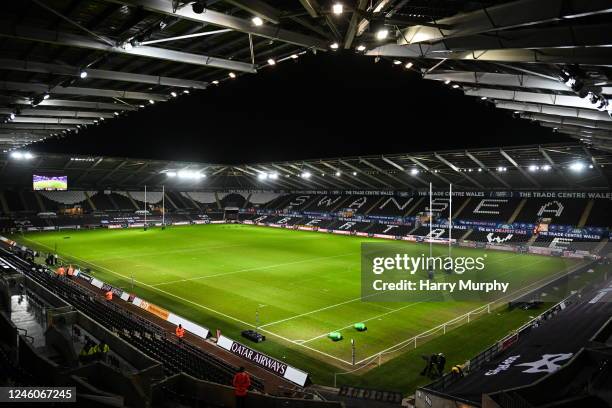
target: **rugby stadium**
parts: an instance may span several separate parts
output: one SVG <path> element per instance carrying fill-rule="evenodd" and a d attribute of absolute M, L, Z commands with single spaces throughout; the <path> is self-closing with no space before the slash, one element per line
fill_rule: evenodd
<path fill-rule="evenodd" d="M 612 281 L 610 236 L 612 203 L 612 88 L 609 1 L 535 0 L 434 0 L 276 1 L 266 0 L 27 0 L 4 3 L 0 32 L 0 318 L 0 406 L 169 407 L 434 407 L 612 407 Z M 190 128 L 195 116 L 206 122 L 221 118 L 221 103 L 198 107 L 202 94 L 228 98 L 256 89 L 255 82 L 301 81 L 296 72 L 325 81 L 325 64 L 331 61 L 357 79 L 371 63 L 380 72 L 409 76 L 426 88 L 403 89 L 352 82 L 364 100 L 348 102 L 322 87 L 325 97 L 346 105 L 425 91 L 439 99 L 430 116 L 444 123 L 444 109 L 458 109 L 467 122 L 485 120 L 487 139 L 457 134 L 436 137 L 437 125 L 411 117 L 380 120 L 378 133 L 337 137 L 343 144 L 268 138 L 263 130 L 243 140 Z M 194 133 L 184 158 L 165 147 L 181 143 L 180 135 L 157 137 L 147 111 L 173 122 L 173 134 Z M 334 121 L 313 101 L 291 101 L 305 118 L 323 128 Z M 283 133 L 292 134 L 291 118 L 258 114 L 235 122 L 272 120 Z M 226 154 L 210 155 L 215 144 L 248 146 Z M 302 64 L 320 64 L 320 71 L 281 71 Z M 465 101 L 464 107 L 444 102 L 445 95 Z M 146 133 L 146 147 L 129 135 Z M 272 97 L 287 85 L 269 88 Z M 270 110 L 288 104 L 281 97 Z M 276 155 L 259 154 L 261 145 Z"/>

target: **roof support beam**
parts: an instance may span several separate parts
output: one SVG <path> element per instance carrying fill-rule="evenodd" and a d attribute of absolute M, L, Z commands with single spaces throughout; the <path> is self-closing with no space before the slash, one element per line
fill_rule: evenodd
<path fill-rule="evenodd" d="M 0 122 L 0 129 L 7 129 L 30 130 L 46 130 L 57 131 L 57 132 L 68 129 L 72 129 L 76 128 L 76 125 L 72 125 L 64 123 L 60 125 L 47 124 L 19 123 L 11 123 L 1 124 Z"/>
<path fill-rule="evenodd" d="M 431 44 L 420 44 L 407 45 L 387 44 L 367 51 L 366 55 L 378 57 L 421 58 L 474 61 L 507 62 L 537 63 L 548 64 L 552 63 L 565 64 L 583 64 L 607 66 L 611 65 L 608 55 L 609 51 L 607 47 L 595 48 L 571 48 L 513 49 L 504 49 L 494 50 L 482 49 L 467 51 L 454 51 L 449 49 L 442 43 Z"/>
<path fill-rule="evenodd" d="M 279 24 L 280 22 L 281 11 L 271 6 L 265 2 L 260 0 L 225 0 L 225 2 L 233 5 L 252 14 L 270 22 L 275 24 Z"/>
<path fill-rule="evenodd" d="M 110 119 L 116 116 L 112 113 L 93 111 L 76 111 L 54 110 L 32 109 L 22 109 L 18 115 L 40 117 L 62 117 L 79 119 L 77 118 L 91 118 L 95 119 L 104 118 Z M 0 108 L 0 114 L 7 114 L 14 113 L 13 109 Z"/>
<path fill-rule="evenodd" d="M 74 34 L 23 26 L 16 26 L 6 21 L 0 21 L 0 37 L 6 37 L 19 39 L 88 49 L 106 52 L 145 57 L 168 61 L 230 70 L 251 73 L 255 73 L 256 69 L 252 64 L 212 57 L 205 55 L 195 54 L 162 48 L 146 46 L 140 46 L 127 49 L 120 46 L 111 46 L 91 39 L 87 37 Z M 170 1 L 166 4 L 171 7 Z"/>
<path fill-rule="evenodd" d="M 354 11 L 351 18 L 345 37 L 344 44 L 344 48 L 347 49 L 351 48 L 355 37 L 357 32 L 360 16 L 358 12 Z M 368 0 L 359 0 L 356 6 L 356 9 L 361 11 L 365 10 L 366 6 L 367 6 Z"/>
<path fill-rule="evenodd" d="M 459 171 L 459 169 L 453 164 L 437 153 L 434 153 L 434 156 L 440 161 L 445 164 L 456 172 L 458 173 L 466 179 L 479 188 L 484 189 L 484 187 L 479 183 L 469 176 L 463 172 Z"/>
<path fill-rule="evenodd" d="M 544 104 L 495 101 L 496 108 L 511 110 L 521 112 L 528 112 L 537 113 L 583 119 L 601 121 L 612 121 L 612 118 L 605 112 L 589 109 L 554 106 Z"/>
<path fill-rule="evenodd" d="M 526 172 L 512 157 L 502 149 L 499 150 L 499 151 L 501 155 L 505 158 L 531 183 L 538 188 L 541 187 L 539 183 Z"/>
<path fill-rule="evenodd" d="M 360 159 L 360 163 L 361 162 L 374 169 L 399 183 L 399 185 L 395 188 L 399 187 L 400 188 L 405 186 L 406 185 L 413 189 L 417 188 L 413 185 L 405 181 L 400 179 L 392 174 L 373 164 L 367 160 L 365 159 Z"/>
<path fill-rule="evenodd" d="M 194 13 L 190 7 L 182 7 L 173 12 L 171 1 L 161 0 L 106 0 L 135 7 L 142 7 L 147 10 L 158 13 L 174 16 L 201 23 L 205 23 L 221 27 L 229 28 L 238 31 L 304 47 L 322 50 L 327 50 L 328 46 L 327 42 L 323 40 L 287 30 L 277 27 L 273 27 L 265 25 L 260 26 L 256 26 L 250 21 L 209 9 L 200 14 Z"/>
<path fill-rule="evenodd" d="M 490 175 L 497 181 L 505 187 L 511 190 L 511 186 L 504 180 L 493 172 L 489 171 L 485 165 L 472 154 L 468 151 L 465 151 L 466 156 L 469 158 L 481 168 L 485 171 L 488 171 L 489 176 Z"/>
<path fill-rule="evenodd" d="M 343 176 L 347 177 L 350 179 L 374 189 L 377 189 L 374 186 L 350 174 L 343 174 L 341 170 L 339 168 L 332 165 L 322 160 L 321 159 L 320 163 L 325 166 L 333 170 L 335 171 L 333 172 L 340 173 L 342 177 Z M 354 188 L 364 188 L 362 187 L 354 186 L 356 187 Z"/>
<path fill-rule="evenodd" d="M 566 25 L 547 28 L 535 28 L 497 32 L 492 32 L 487 34 L 456 38 L 448 38 L 444 40 L 444 44 L 449 50 L 460 51 L 506 49 L 522 49 L 552 48 L 603 47 L 608 47 L 612 45 L 612 24 L 597 24 L 595 25 Z"/>
<path fill-rule="evenodd" d="M 549 0 L 545 2 L 538 0 L 520 0 L 495 6 L 481 8 L 473 12 L 460 14 L 433 22 L 438 24 L 449 25 L 449 28 L 443 29 L 419 25 L 413 26 L 404 30 L 399 43 L 409 43 L 441 41 L 450 38 L 503 30 L 538 24 L 563 21 L 573 18 L 608 13 L 612 12 L 612 8 L 608 0 L 594 0 L 586 2 L 582 0 Z"/>
<path fill-rule="evenodd" d="M 303 7 L 308 13 L 312 18 L 317 18 L 318 16 L 319 5 L 317 0 L 299 0 Z"/>
<path fill-rule="evenodd" d="M 557 123 L 555 124 L 578 126 L 588 128 L 606 130 L 612 130 L 612 120 L 608 121 L 596 121 L 581 119 L 569 118 L 561 116 L 556 116 L 543 114 L 529 113 L 522 113 L 521 118 L 544 122 Z"/>
<path fill-rule="evenodd" d="M 344 160 L 339 160 L 339 164 L 340 163 L 347 167 L 351 169 L 356 173 L 361 174 L 367 177 L 385 187 L 393 189 L 393 186 L 392 186 L 386 182 L 375 176 L 365 172 L 361 169 L 349 163 Z M 373 187 L 376 188 L 380 188 L 380 186 L 378 187 Z"/>
<path fill-rule="evenodd" d="M 342 189 L 347 188 L 341 185 L 347 185 L 350 187 L 358 189 L 362 187 L 360 187 L 351 183 L 345 179 L 339 177 L 333 178 L 335 175 L 331 173 L 329 179 L 323 179 L 324 176 L 318 176 L 326 173 L 324 171 L 308 162 L 304 162 L 302 166 L 307 167 L 315 171 L 314 175 L 321 180 L 324 180 L 332 185 L 337 188 Z M 336 181 L 329 181 L 334 180 Z"/>
<path fill-rule="evenodd" d="M 43 101 L 36 107 L 45 107 L 49 106 L 54 107 L 60 107 L 79 108 L 101 110 L 126 111 L 134 111 L 138 109 L 136 106 L 117 103 L 110 103 L 92 102 L 77 100 L 70 100 L 48 99 Z M 0 101 L 6 101 L 8 104 L 23 105 L 31 106 L 32 102 L 31 99 L 10 97 L 0 95 Z"/>
<path fill-rule="evenodd" d="M 564 179 L 564 180 L 570 187 L 574 185 L 566 176 L 560 166 L 558 166 L 546 151 L 546 150 L 541 147 L 539 147 L 539 151 L 546 160 L 560 177 Z"/>
<path fill-rule="evenodd" d="M 28 117 L 24 117 L 18 116 L 10 122 L 13 123 L 27 123 L 50 124 L 56 124 L 60 125 L 64 124 L 69 125 L 84 125 L 95 124 L 94 120 L 63 118 L 50 118 Z"/>
<path fill-rule="evenodd" d="M 205 82 L 159 76 L 138 74 L 125 72 L 86 68 L 87 74 L 89 79 L 99 79 L 156 85 L 172 87 L 198 89 L 205 89 L 209 83 Z M 0 69 L 7 69 L 27 72 L 44 73 L 58 75 L 65 75 L 75 77 L 79 77 L 82 67 L 69 66 L 58 64 L 44 63 L 24 60 L 4 59 L 0 59 Z"/>
<path fill-rule="evenodd" d="M 412 156 L 407 156 L 407 158 L 415 164 L 447 184 L 453 184 L 448 179 L 434 171 L 422 162 L 416 158 Z M 429 185 L 429 183 L 423 180 L 417 176 L 413 176 L 416 178 L 425 185 Z"/>
<path fill-rule="evenodd" d="M 46 84 L 14 82 L 8 81 L 0 81 L 0 90 L 21 91 L 43 93 L 70 95 L 87 96 L 114 98 L 121 98 L 141 100 L 165 101 L 170 98 L 164 95 L 149 93 L 111 90 L 92 88 L 70 87 L 64 87 L 60 86 L 50 87 Z"/>
<path fill-rule="evenodd" d="M 480 89 L 466 89 L 465 94 L 469 96 L 483 97 L 521 102 L 535 103 L 559 106 L 587 109 L 596 109 L 588 100 L 573 96 L 551 94 L 547 94 L 528 92 L 478 88 Z"/>
<path fill-rule="evenodd" d="M 479 72 L 453 71 L 436 71 L 433 73 L 424 75 L 424 79 L 443 81 L 450 81 L 460 83 L 465 83 L 498 86 L 503 86 L 534 89 L 533 88 L 556 91 L 568 92 L 571 89 L 559 81 L 550 80 L 540 77 L 529 75 L 521 75 Z M 604 93 L 612 93 L 612 87 L 609 87 L 609 92 L 602 91 Z"/>
<path fill-rule="evenodd" d="M 596 137 L 612 141 L 612 131 L 604 130 L 581 128 L 583 127 L 568 125 L 560 125 L 552 123 L 545 122 L 541 122 L 540 125 L 546 127 L 557 129 L 557 131 L 564 133 L 569 133 L 577 135 L 586 138 L 592 137 Z"/>

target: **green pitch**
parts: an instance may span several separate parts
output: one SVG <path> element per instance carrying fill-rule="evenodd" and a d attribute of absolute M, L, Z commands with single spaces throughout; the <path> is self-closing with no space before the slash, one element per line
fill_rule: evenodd
<path fill-rule="evenodd" d="M 383 351 L 391 349 L 413 337 L 482 305 L 475 302 L 412 302 L 404 303 L 362 302 L 360 298 L 360 247 L 362 241 L 374 241 L 362 238 L 241 225 L 201 225 L 147 230 L 137 229 L 47 232 L 13 236 L 16 240 L 44 251 L 56 249 L 64 258 L 91 269 L 97 278 L 130 291 L 133 277 L 135 287 L 132 291 L 147 300 L 215 330 L 220 329 L 229 336 L 238 339 L 241 330 L 258 326 L 269 340 L 254 347 L 315 374 L 347 370 L 351 361 L 350 338 L 356 341 L 356 361 L 366 361 Z M 567 268 L 570 261 L 559 258 L 491 251 L 487 251 L 487 268 L 491 275 L 499 274 L 526 285 L 542 280 Z M 485 251 L 481 249 L 455 248 L 453 256 L 481 256 Z M 405 243 L 416 256 L 429 251 L 427 244 Z M 345 339 L 333 342 L 326 336 L 333 331 L 340 331 Z M 434 255 L 443 256 L 447 250 L 443 245 L 434 246 Z M 355 331 L 354 324 L 366 323 L 367 331 Z M 391 352 L 384 359 L 395 357 Z"/>

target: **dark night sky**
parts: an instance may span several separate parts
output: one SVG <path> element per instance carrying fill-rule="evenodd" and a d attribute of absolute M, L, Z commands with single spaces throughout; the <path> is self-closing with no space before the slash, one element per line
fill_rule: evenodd
<path fill-rule="evenodd" d="M 509 111 L 498 110 L 441 83 L 421 79 L 417 73 L 409 73 L 401 66 L 392 66 L 388 60 L 375 63 L 373 59 L 349 54 L 303 55 L 297 62 L 286 62 L 254 75 L 243 76 L 169 102 L 157 104 L 64 139 L 45 142 L 35 147 L 35 151 L 228 163 L 241 163 L 387 153 L 417 152 L 429 150 L 541 143 L 567 141 L 563 136 L 524 120 L 513 119 Z"/>

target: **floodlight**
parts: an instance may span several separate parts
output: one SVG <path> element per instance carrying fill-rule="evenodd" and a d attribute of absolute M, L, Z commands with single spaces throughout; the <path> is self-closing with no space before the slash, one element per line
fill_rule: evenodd
<path fill-rule="evenodd" d="M 483 96 L 479 99 L 483 100 L 487 100 L 487 97 L 485 96 Z"/>
<path fill-rule="evenodd" d="M 578 172 L 582 171 L 585 167 L 584 163 L 580 162 L 575 162 L 571 164 L 570 164 L 569 168 L 574 171 Z"/>
<path fill-rule="evenodd" d="M 16 116 L 15 113 L 11 113 L 9 117 L 10 117 L 10 120 L 14 120 Z"/>
<path fill-rule="evenodd" d="M 176 177 L 177 175 L 177 173 L 173 171 L 169 172 L 166 172 L 166 175 L 169 177 Z"/>
<path fill-rule="evenodd" d="M 234 79 L 236 78 L 236 74 L 234 72 L 230 72 L 229 75 L 230 78 Z"/>
<path fill-rule="evenodd" d="M 81 70 L 79 74 L 79 76 L 82 80 L 83 79 L 87 78 L 88 74 L 89 73 L 85 70 Z"/>
<path fill-rule="evenodd" d="M 334 50 L 339 48 L 339 44 L 336 42 L 335 42 L 331 44 L 330 47 L 331 49 L 335 49 Z"/>
<path fill-rule="evenodd" d="M 258 179 L 260 180 L 264 180 L 268 178 L 268 175 L 265 173 L 259 173 L 257 176 Z"/>
<path fill-rule="evenodd" d="M 214 80 L 211 82 L 215 85 L 218 85 L 219 83 L 219 81 L 218 80 Z"/>
<path fill-rule="evenodd" d="M 278 173 L 272 173 L 267 176 L 271 179 L 275 180 L 278 179 Z"/>
<path fill-rule="evenodd" d="M 358 45 L 360 46 L 357 46 L 356 50 L 360 52 L 362 52 L 366 50 L 366 46 L 362 44 Z"/>
<path fill-rule="evenodd" d="M 335 173 L 336 177 L 340 177 L 341 176 L 341 172 L 338 171 Z"/>
<path fill-rule="evenodd" d="M 447 85 L 450 84 L 451 81 L 447 79 L 448 80 L 443 81 L 445 82 L 443 83 Z"/>
<path fill-rule="evenodd" d="M 184 90 L 183 92 L 184 94 L 188 94 L 191 92 L 188 90 Z"/>
<path fill-rule="evenodd" d="M 262 26 L 264 22 L 263 21 L 260 17 L 256 16 L 254 17 L 253 17 L 251 21 L 252 21 L 253 25 L 258 26 Z"/>
<path fill-rule="evenodd" d="M 411 169 L 410 173 L 411 175 L 415 175 L 419 173 L 419 170 L 415 168 Z"/>
<path fill-rule="evenodd" d="M 172 97 L 177 97 L 177 93 L 173 91 L 170 93 Z"/>
<path fill-rule="evenodd" d="M 408 69 L 412 68 L 414 64 L 412 62 L 408 62 L 405 66 L 406 69 Z"/>
<path fill-rule="evenodd" d="M 542 170 L 547 171 L 549 171 L 551 168 L 551 166 L 547 164 L 542 166 Z"/>
<path fill-rule="evenodd" d="M 398 65 L 402 64 L 402 61 L 398 60 L 394 60 L 393 63 L 394 65 Z"/>
<path fill-rule="evenodd" d="M 273 59 L 271 58 L 267 60 L 268 65 L 272 66 L 276 64 L 276 61 Z"/>
<path fill-rule="evenodd" d="M 303 172 L 301 175 L 302 178 L 306 178 L 307 179 L 311 177 L 311 173 L 309 172 Z"/>
<path fill-rule="evenodd" d="M 336 3 L 332 6 L 332 10 L 333 14 L 338 15 L 342 14 L 343 12 L 343 4 L 341 3 Z"/>
<path fill-rule="evenodd" d="M 293 54 L 289 57 L 293 59 L 297 59 L 299 58 L 298 54 Z"/>
<path fill-rule="evenodd" d="M 20 152 L 14 151 L 16 152 L 12 152 L 10 156 L 15 159 L 23 159 L 24 155 Z"/>
<path fill-rule="evenodd" d="M 156 102 L 150 99 L 148 102 L 151 104 L 154 104 Z"/>
<path fill-rule="evenodd" d="M 454 84 L 453 86 L 452 84 L 452 88 L 456 89 L 460 87 L 459 86 L 458 84 Z"/>
<path fill-rule="evenodd" d="M 382 28 L 376 32 L 376 39 L 380 41 L 384 40 L 388 37 L 389 33 L 388 29 L 384 28 Z"/>
<path fill-rule="evenodd" d="M 357 176 L 357 172 L 353 172 L 352 174 L 353 176 Z"/>
<path fill-rule="evenodd" d="M 113 112 L 115 116 L 119 116 L 119 113 L 117 112 Z"/>

